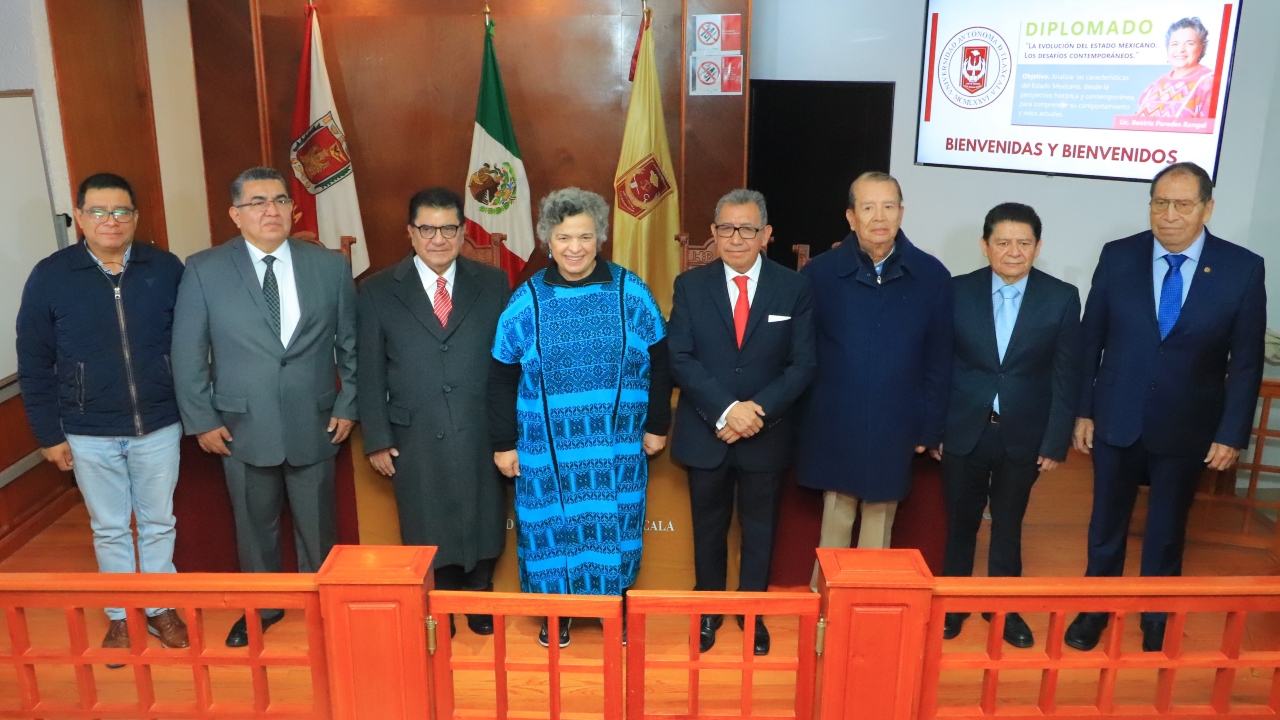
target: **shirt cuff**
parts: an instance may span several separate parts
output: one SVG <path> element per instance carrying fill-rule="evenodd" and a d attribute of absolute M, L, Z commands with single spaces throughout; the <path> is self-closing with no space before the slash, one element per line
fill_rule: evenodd
<path fill-rule="evenodd" d="M 723 429 L 727 423 L 727 416 L 732 409 L 740 402 L 738 401 L 733 401 L 724 411 L 718 419 L 714 428 L 718 431 Z"/>

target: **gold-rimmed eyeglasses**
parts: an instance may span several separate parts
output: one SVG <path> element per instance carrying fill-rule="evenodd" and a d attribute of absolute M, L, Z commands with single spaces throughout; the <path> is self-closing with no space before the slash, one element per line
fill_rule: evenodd
<path fill-rule="evenodd" d="M 1151 200 L 1149 204 L 1152 212 L 1157 214 L 1166 212 L 1168 208 L 1172 205 L 1178 214 L 1189 215 L 1202 201 L 1198 200 L 1194 201 L 1190 200 L 1173 200 L 1156 198 Z"/>
<path fill-rule="evenodd" d="M 269 205 L 274 204 L 277 208 L 283 212 L 293 205 L 293 200 L 287 196 L 278 196 L 271 199 L 258 197 L 248 202 L 233 206 L 239 209 L 248 209 L 254 212 L 263 212 Z"/>

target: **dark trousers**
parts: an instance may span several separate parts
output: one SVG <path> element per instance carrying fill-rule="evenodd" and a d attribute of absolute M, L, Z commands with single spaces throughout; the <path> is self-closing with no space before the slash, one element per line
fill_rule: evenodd
<path fill-rule="evenodd" d="M 752 592 L 767 590 L 780 490 L 784 471 L 763 472 L 744 470 L 738 464 L 735 449 L 731 446 L 723 463 L 714 469 L 688 468 L 694 538 L 696 591 L 722 591 L 726 589 L 727 563 L 727 536 L 731 521 L 736 490 L 738 512 L 742 533 L 739 591 Z"/>
<path fill-rule="evenodd" d="M 1023 520 L 1032 488 L 1039 474 L 1038 463 L 1013 459 L 1007 454 L 999 424 L 988 423 L 976 446 L 969 454 L 961 455 L 944 452 L 942 463 L 943 481 L 948 513 L 948 536 L 943 573 L 947 576 L 971 576 L 973 572 L 977 533 L 981 525 L 983 512 L 989 500 L 992 518 L 987 574 L 992 577 L 1017 577 L 1022 575 L 1021 537 Z"/>
<path fill-rule="evenodd" d="M 447 565 L 435 568 L 435 589 L 440 590 L 489 591 L 493 588 L 492 578 L 496 564 L 496 558 L 477 560 L 471 571 L 467 571 L 460 565 Z"/>
<path fill-rule="evenodd" d="M 1163 455 L 1149 452 L 1140 440 L 1128 447 L 1118 447 L 1096 440 L 1092 451 L 1094 470 L 1094 496 L 1088 536 L 1088 576 L 1121 576 L 1124 570 L 1128 531 L 1138 488 L 1144 478 L 1150 481 L 1149 506 L 1143 543 L 1140 575 L 1145 576 L 1181 576 L 1186 522 L 1199 478 L 1204 471 L 1203 453 L 1188 455 Z"/>

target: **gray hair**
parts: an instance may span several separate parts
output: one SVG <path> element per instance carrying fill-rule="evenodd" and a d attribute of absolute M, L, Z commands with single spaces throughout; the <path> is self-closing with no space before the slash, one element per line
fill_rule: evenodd
<path fill-rule="evenodd" d="M 1173 23 L 1166 32 L 1166 50 L 1171 40 L 1172 34 L 1183 29 L 1189 29 L 1194 31 L 1197 35 L 1200 46 L 1200 52 L 1196 61 L 1200 63 L 1206 53 L 1209 39 L 1209 32 L 1198 16 L 1197 17 L 1183 18 Z"/>
<path fill-rule="evenodd" d="M 244 186 L 247 182 L 273 180 L 281 182 L 287 194 L 289 188 L 289 184 L 281 173 L 271 167 L 253 167 L 242 172 L 230 183 L 230 193 L 233 206 L 240 202 Z"/>
<path fill-rule="evenodd" d="M 856 207 L 856 202 L 854 190 L 855 186 L 860 182 L 888 182 L 893 184 L 898 192 L 899 203 L 903 203 L 903 196 L 900 184 L 897 179 L 887 173 L 879 171 L 867 171 L 858 176 L 850 186 L 848 193 L 847 203 L 850 208 Z"/>
<path fill-rule="evenodd" d="M 722 211 L 725 206 L 754 204 L 758 208 L 761 226 L 768 225 L 768 216 L 765 198 L 762 193 L 754 190 L 740 188 L 733 190 L 721 197 L 717 203 L 715 211 L 715 219 L 718 223 Z"/>
<path fill-rule="evenodd" d="M 575 187 L 569 187 L 551 192 L 540 201 L 539 216 L 536 228 L 537 237 L 542 244 L 548 244 L 553 229 L 570 217 L 586 214 L 593 220 L 598 243 L 604 243 L 607 238 L 609 206 L 601 195 Z"/>

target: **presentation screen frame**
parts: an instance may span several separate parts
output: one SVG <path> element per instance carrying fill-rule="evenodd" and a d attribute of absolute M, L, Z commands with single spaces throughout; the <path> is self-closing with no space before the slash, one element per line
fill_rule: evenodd
<path fill-rule="evenodd" d="M 924 123 L 929 122 L 930 101 L 935 109 L 939 102 L 954 106 L 940 91 L 941 79 L 937 72 L 937 52 L 944 50 L 952 35 L 945 29 L 934 38 L 936 17 L 939 7 L 966 1 L 975 6 L 989 4 L 978 0 L 926 0 L 923 22 L 920 82 L 918 86 L 914 159 L 915 165 L 1037 175 L 1049 177 L 1056 176 L 1147 183 L 1158 170 L 1170 163 L 1148 163 L 1152 172 L 1144 177 L 1137 174 L 1111 174 L 1067 167 L 1060 171 L 1042 168 L 1016 167 L 998 163 L 1001 154 L 990 155 L 998 161 L 987 165 L 975 163 L 951 162 L 923 159 L 921 150 L 924 142 Z M 1229 37 L 1229 48 L 1223 51 L 1222 68 L 1225 79 L 1215 83 L 1222 96 L 1220 101 L 1215 97 L 1210 110 L 1213 114 L 1209 122 L 1214 123 L 1212 165 L 1205 168 L 1216 183 L 1231 88 L 1231 79 L 1245 0 L 1211 0 L 1199 4 L 1233 8 L 1229 22 L 1229 32 L 1224 33 L 1223 16 L 1213 17 L 1203 22 L 1210 34 L 1211 45 L 1203 60 L 1207 63 L 1219 62 L 1215 56 L 1222 43 L 1218 38 Z M 1006 95 L 1011 109 L 1016 91 L 1018 63 L 1012 62 L 1004 85 L 987 103 L 994 103 Z M 1022 49 L 1022 18 L 1019 18 L 1018 43 L 1010 49 L 1006 62 Z M 1160 4 L 1159 0 L 1125 0 L 1106 4 L 1114 6 L 1125 4 Z M 1088 132 L 1091 128 L 1076 126 L 1060 126 L 1054 129 Z M 988 139 L 993 143 L 1001 139 L 998 127 L 993 127 Z M 1157 33 L 1160 52 L 1164 53 L 1164 31 Z M 1079 13 L 1074 11 L 1055 13 L 1059 16 L 1073 17 Z M 1167 133 L 1141 132 L 1143 136 L 1165 135 Z M 1112 128 L 1107 133 L 1126 132 L 1130 130 Z M 1175 1 L 1175 5 L 1184 5 L 1193 0 Z M 1178 161 L 1199 159 L 1182 157 Z M 1043 153 L 1048 149 L 1042 145 L 1039 149 Z M 1010 118 L 1010 127 L 1017 127 Z M 982 157 L 979 150 L 973 157 Z"/>

